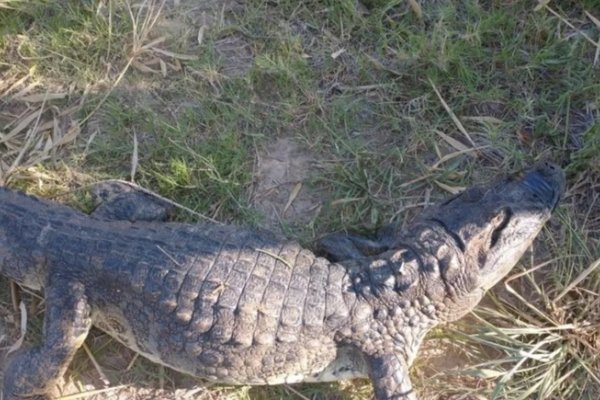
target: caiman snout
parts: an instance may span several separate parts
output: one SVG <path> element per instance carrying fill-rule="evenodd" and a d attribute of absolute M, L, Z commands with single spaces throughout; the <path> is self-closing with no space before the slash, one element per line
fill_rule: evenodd
<path fill-rule="evenodd" d="M 561 168 L 552 162 L 542 162 L 530 170 L 522 179 L 522 184 L 533 193 L 534 198 L 538 199 L 553 209 L 557 206 L 565 186 L 565 175 Z"/>

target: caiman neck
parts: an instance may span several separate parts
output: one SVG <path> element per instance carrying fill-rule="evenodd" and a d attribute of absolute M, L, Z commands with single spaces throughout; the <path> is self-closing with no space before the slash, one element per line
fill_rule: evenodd
<path fill-rule="evenodd" d="M 436 307 L 425 293 L 419 282 L 421 260 L 416 255 L 416 249 L 409 245 L 404 245 L 375 257 L 359 259 L 342 262 L 348 270 L 347 297 L 354 301 L 348 305 L 350 312 L 349 322 L 342 332 L 343 340 L 355 346 L 368 355 L 391 349 L 408 363 L 412 363 L 419 345 L 427 331 L 437 324 L 438 320 Z"/>
<path fill-rule="evenodd" d="M 414 245 L 402 243 L 397 245 L 394 249 L 373 257 L 369 257 L 350 261 L 348 267 L 351 290 L 356 294 L 358 298 L 362 298 L 371 303 L 385 305 L 391 308 L 410 302 L 421 294 L 418 285 L 419 273 L 422 268 L 423 262 Z"/>
<path fill-rule="evenodd" d="M 477 271 L 472 270 L 477 267 L 454 239 L 438 226 L 421 223 L 413 227 L 410 237 L 398 237 L 390 250 L 375 257 L 357 259 L 349 270 L 351 286 L 358 298 L 363 298 L 375 308 L 383 308 L 395 312 L 411 310 L 426 317 L 433 323 L 451 321 L 461 317 L 478 303 L 484 292 L 478 286 Z"/>

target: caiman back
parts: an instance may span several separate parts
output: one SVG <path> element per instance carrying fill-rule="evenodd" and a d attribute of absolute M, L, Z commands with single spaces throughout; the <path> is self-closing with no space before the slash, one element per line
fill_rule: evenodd
<path fill-rule="evenodd" d="M 3 274 L 32 289 L 42 289 L 54 279 L 71 279 L 82 283 L 89 299 L 93 324 L 105 331 L 127 346 L 152 360 L 190 374 L 221 382 L 239 384 L 260 384 L 320 380 L 319 373 L 336 358 L 335 332 L 346 323 L 353 298 L 347 291 L 347 271 L 341 266 L 317 257 L 297 244 L 279 239 L 272 234 L 233 226 L 117 221 L 97 219 L 69 208 L 6 189 L 0 189 L 0 265 L 4 265 Z"/>

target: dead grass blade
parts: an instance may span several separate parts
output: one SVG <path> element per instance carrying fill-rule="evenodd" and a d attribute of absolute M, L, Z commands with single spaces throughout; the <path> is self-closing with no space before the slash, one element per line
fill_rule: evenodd
<path fill-rule="evenodd" d="M 145 73 L 155 74 L 159 74 L 161 72 L 159 71 L 149 67 L 146 65 L 138 61 L 134 61 L 132 64 L 133 67 L 139 71 Z"/>
<path fill-rule="evenodd" d="M 473 121 L 482 124 L 494 124 L 499 125 L 504 123 L 504 121 L 498 118 L 490 116 L 463 116 L 462 119 L 465 120 Z"/>
<path fill-rule="evenodd" d="M 61 135 L 52 147 L 55 150 L 58 146 L 62 146 L 73 142 L 78 137 L 81 131 L 80 126 L 77 120 L 73 120 L 71 124 L 65 135 Z M 57 129 L 58 132 L 58 126 Z"/>
<path fill-rule="evenodd" d="M 198 45 L 202 46 L 205 32 L 206 28 L 206 25 L 203 25 L 199 28 L 197 36 L 197 41 Z"/>
<path fill-rule="evenodd" d="M 16 7 L 14 7 L 10 4 L 15 3 L 21 2 L 24 0 L 0 0 L 0 8 L 7 9 L 16 9 Z"/>
<path fill-rule="evenodd" d="M 0 96 L 1 97 L 6 97 L 14 90 L 19 87 L 32 76 L 28 73 L 18 80 L 13 83 L 6 90 L 5 87 L 9 84 L 10 80 L 8 79 L 0 79 L 0 92 L 2 92 L 2 96 Z"/>
<path fill-rule="evenodd" d="M 110 382 L 103 371 L 101 367 L 96 360 L 93 354 L 85 342 L 84 342 L 82 346 L 86 354 L 90 360 L 92 364 L 96 370 L 102 383 L 107 388 L 110 384 Z"/>
<path fill-rule="evenodd" d="M 12 353 L 20 349 L 24 341 L 27 325 L 27 311 L 25 305 L 25 303 L 21 301 L 19 305 L 20 311 L 20 335 L 16 342 L 7 350 L 7 355 Z"/>
<path fill-rule="evenodd" d="M 559 300 L 570 291 L 574 288 L 600 266 L 600 258 L 593 262 L 590 266 L 583 271 L 566 287 L 561 291 L 559 295 L 554 298 L 555 303 Z"/>
<path fill-rule="evenodd" d="M 565 24 L 574 30 L 594 46 L 599 44 L 591 38 L 584 32 L 577 28 L 564 17 L 554 10 L 548 5 L 549 1 L 544 0 L 539 2 L 539 5 L 535 9 L 536 11 L 542 8 L 544 8 L 555 16 Z"/>
<path fill-rule="evenodd" d="M 419 3 L 415 0 L 408 0 L 409 5 L 412 10 L 419 19 L 422 19 L 423 17 L 423 12 L 421 7 Z"/>
<path fill-rule="evenodd" d="M 600 60 L 600 38 L 599 38 L 596 44 L 596 49 L 594 58 L 593 65 L 596 66 Z M 587 11 L 584 11 L 585 13 L 596 26 L 600 31 L 600 20 L 595 17 Z"/>
<path fill-rule="evenodd" d="M 18 99 L 21 97 L 26 96 L 33 90 L 39 86 L 40 86 L 40 82 L 35 81 L 20 90 L 19 92 L 15 93 L 12 97 L 13 100 Z M 42 100 L 44 95 L 46 94 L 42 94 Z"/>
<path fill-rule="evenodd" d="M 149 42 L 147 42 L 152 29 L 157 22 L 164 6 L 165 0 L 158 3 L 152 0 L 146 0 L 141 3 L 134 6 L 139 10 L 134 14 L 134 7 L 128 2 L 128 12 L 133 25 L 132 40 L 132 51 L 128 61 L 119 74 L 109 89 L 93 109 L 81 122 L 82 126 L 98 111 L 122 80 L 131 66 L 135 63 L 136 68 L 144 69 L 144 65 L 137 61 L 138 56 L 149 47 L 162 42 L 164 38 L 160 37 Z"/>
<path fill-rule="evenodd" d="M 470 150 L 469 148 L 459 141 L 453 138 L 439 130 L 435 130 L 435 132 L 451 146 L 455 148 L 455 149 L 459 151 L 466 152 Z"/>
<path fill-rule="evenodd" d="M 438 181 L 439 180 L 434 180 L 434 181 L 439 187 L 448 192 L 452 194 L 457 194 L 465 190 L 467 188 L 463 186 L 451 186 Z"/>
<path fill-rule="evenodd" d="M 291 205 L 298 195 L 300 191 L 302 188 L 302 183 L 298 182 L 294 187 L 290 194 L 287 202 L 282 212 L 282 215 L 286 214 L 285 213 Z"/>
<path fill-rule="evenodd" d="M 305 396 L 301 393 L 294 389 L 291 385 L 285 384 L 284 386 L 290 391 L 301 399 L 304 400 L 310 400 L 309 398 Z"/>
<path fill-rule="evenodd" d="M 491 147 L 487 145 L 485 146 L 481 146 L 473 148 L 466 148 L 466 149 L 447 154 L 439 159 L 438 161 L 428 168 L 431 170 L 437 169 L 439 166 L 447 161 L 464 154 L 470 155 L 474 152 Z"/>
<path fill-rule="evenodd" d="M 127 63 L 121 71 L 118 77 L 113 83 L 110 88 L 101 99 L 91 112 L 85 116 L 81 122 L 82 126 L 96 113 L 112 93 L 121 81 L 132 64 L 135 60 L 134 58 L 130 58 Z"/>
<path fill-rule="evenodd" d="M 26 86 L 24 89 L 19 90 L 19 86 L 9 83 L 4 85 L 5 88 L 10 86 L 9 91 L 18 90 L 18 94 L 11 97 L 11 113 L 19 116 L 8 122 L 3 128 L 5 133 L 0 133 L 0 182 L 7 185 L 17 171 L 24 169 L 51 158 L 55 159 L 59 150 L 65 146 L 74 142 L 81 132 L 80 125 L 72 116 L 78 112 L 83 104 L 77 98 L 77 104 L 63 107 L 64 102 L 68 95 L 67 92 L 60 92 L 40 94 L 30 94 L 30 88 L 38 86 L 34 84 L 27 84 L 27 79 L 12 77 L 16 82 Z M 68 128 L 63 127 L 68 124 Z"/>
<path fill-rule="evenodd" d="M 125 369 L 125 372 L 130 371 L 133 366 L 139 357 L 139 353 L 135 353 Z"/>
<path fill-rule="evenodd" d="M 44 109 L 47 100 L 44 99 L 37 114 L 35 123 L 32 129 L 28 130 L 25 139 L 25 144 L 20 150 L 17 156 L 14 160 L 12 164 L 9 168 L 9 170 L 15 170 L 19 165 L 21 160 L 25 154 L 34 138 L 38 128 L 40 119 Z"/>
<path fill-rule="evenodd" d="M 158 59 L 160 67 L 160 70 L 163 78 L 166 78 L 168 74 L 167 66 L 165 62 L 161 59 Z"/>
<path fill-rule="evenodd" d="M 157 7 L 156 2 L 152 0 L 145 0 L 138 4 L 132 5 L 128 2 L 128 10 L 133 26 L 133 50 L 136 52 L 143 48 L 143 44 L 147 39 L 149 34 L 156 23 L 161 13 L 165 3 L 165 1 L 161 1 Z M 137 7 L 137 13 L 134 14 L 133 9 Z"/>
<path fill-rule="evenodd" d="M 126 388 L 128 385 L 120 385 L 107 388 L 95 390 L 79 393 L 58 397 L 58 400 L 69 400 L 84 399 L 95 396 L 101 394 L 107 393 Z"/>
<path fill-rule="evenodd" d="M 41 94 L 43 93 L 29 95 L 19 96 L 15 96 L 13 99 L 32 103 L 43 101 L 47 101 L 63 99 L 67 97 L 68 93 L 63 92 L 61 93 L 47 93 Z"/>
<path fill-rule="evenodd" d="M 444 108 L 453 121 L 456 126 L 459 130 L 473 147 L 477 147 L 475 143 L 469 134 L 464 127 L 462 123 L 448 105 L 431 79 L 429 79 L 429 82 L 441 103 Z"/>
<path fill-rule="evenodd" d="M 132 154 L 131 167 L 130 178 L 131 182 L 134 182 L 139 162 L 138 149 L 138 143 L 136 131 L 134 129 L 133 134 L 133 147 Z"/>
<path fill-rule="evenodd" d="M 189 61 L 193 61 L 198 59 L 198 56 L 177 53 L 162 49 L 154 47 L 151 47 L 152 51 L 172 58 L 177 59 Z"/>
<path fill-rule="evenodd" d="M 293 265 L 288 261 L 282 257 L 268 250 L 259 248 L 255 248 L 254 250 L 260 253 L 265 254 L 281 262 L 288 267 L 288 268 L 293 269 Z"/>

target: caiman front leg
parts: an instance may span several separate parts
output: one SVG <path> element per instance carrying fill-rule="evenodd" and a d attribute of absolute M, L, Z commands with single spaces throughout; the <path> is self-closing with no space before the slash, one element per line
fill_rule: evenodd
<path fill-rule="evenodd" d="M 315 249 L 315 253 L 326 258 L 330 261 L 334 262 L 338 262 L 366 257 L 376 256 L 392 248 L 399 228 L 397 224 L 389 224 L 380 229 L 374 237 L 370 237 L 356 234 L 346 233 L 332 233 L 326 235 L 316 242 Z"/>
<path fill-rule="evenodd" d="M 90 215 L 96 218 L 110 220 L 127 220 L 132 222 L 139 221 L 165 221 L 169 219 L 173 213 L 174 207 L 159 197 L 143 190 L 136 185 L 121 181 L 116 181 L 103 182 L 95 185 L 91 191 L 92 200 L 96 208 Z"/>
<path fill-rule="evenodd" d="M 59 380 L 64 374 L 76 351 L 83 343 L 91 326 L 90 309 L 83 285 L 78 282 L 69 282 L 61 281 L 61 276 L 57 274 L 49 279 L 45 295 L 46 308 L 44 322 L 42 343 L 35 347 L 18 352 L 9 363 L 4 374 L 3 400 L 44 399 L 49 399 Z"/>
<path fill-rule="evenodd" d="M 376 400 L 418 400 L 414 392 L 410 380 L 407 366 L 394 354 L 384 354 L 382 355 L 372 356 L 367 359 L 370 366 L 370 377 L 373 384 Z"/>

